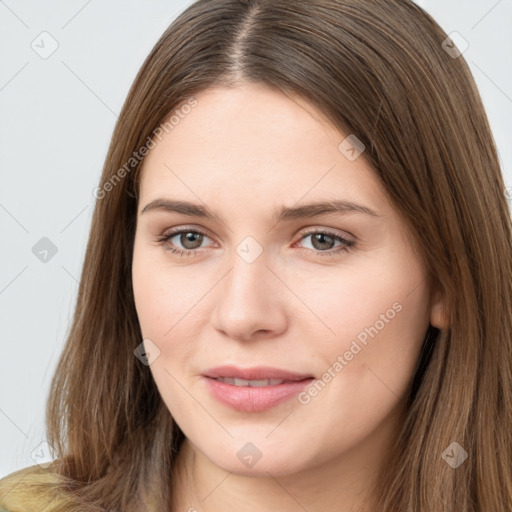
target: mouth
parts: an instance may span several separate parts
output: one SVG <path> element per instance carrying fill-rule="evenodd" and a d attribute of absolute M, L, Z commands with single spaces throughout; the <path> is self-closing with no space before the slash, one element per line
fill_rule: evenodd
<path fill-rule="evenodd" d="M 250 382 L 267 381 L 297 381 L 314 377 L 310 374 L 294 372 L 284 369 L 265 366 L 261 366 L 246 368 L 237 367 L 232 365 L 226 365 L 211 368 L 204 372 L 203 376 L 214 379 L 233 379 L 233 384 L 235 380 L 242 382 L 234 385 L 248 385 L 244 381 Z"/>
<path fill-rule="evenodd" d="M 294 397 L 315 379 L 312 375 L 292 372 L 281 369 L 266 367 L 240 368 L 232 366 L 224 366 L 210 369 L 203 374 L 203 379 L 211 396 L 225 406 L 243 412 L 261 412 L 274 407 Z"/>
<path fill-rule="evenodd" d="M 279 385 L 285 383 L 294 381 L 289 381 L 282 379 L 272 379 L 252 380 L 242 379 L 230 377 L 222 377 L 214 379 L 214 380 L 239 387 L 263 387 Z"/>

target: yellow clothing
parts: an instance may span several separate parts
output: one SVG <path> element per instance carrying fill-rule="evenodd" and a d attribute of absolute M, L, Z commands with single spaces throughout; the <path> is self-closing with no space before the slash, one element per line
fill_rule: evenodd
<path fill-rule="evenodd" d="M 45 496 L 43 492 L 39 495 L 28 489 L 27 484 L 32 483 L 39 483 L 44 484 L 58 481 L 57 476 L 50 470 L 37 465 L 27 467 L 9 474 L 0 480 L 0 512 L 39 512 L 44 509 L 47 512 L 51 512 L 52 508 L 49 506 L 52 501 L 56 501 L 54 496 Z"/>

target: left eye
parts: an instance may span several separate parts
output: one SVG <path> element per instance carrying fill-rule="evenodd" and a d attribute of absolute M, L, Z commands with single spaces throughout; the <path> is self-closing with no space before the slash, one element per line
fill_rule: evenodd
<path fill-rule="evenodd" d="M 210 239 L 205 233 L 195 230 L 186 229 L 175 231 L 160 237 L 156 240 L 163 245 L 167 245 L 166 250 L 182 256 L 191 256 L 196 255 L 201 251 L 198 251 L 205 239 Z M 300 241 L 312 236 L 312 243 L 313 249 L 306 248 L 306 250 L 315 252 L 321 255 L 329 255 L 339 252 L 347 251 L 356 244 L 355 242 L 344 238 L 337 234 L 327 231 L 322 231 L 318 230 L 302 234 Z M 178 237 L 179 243 L 183 248 L 176 248 L 176 244 L 171 240 Z M 339 242 L 338 248 L 334 249 L 332 243 Z"/>
<path fill-rule="evenodd" d="M 338 252 L 331 250 L 335 247 L 334 244 L 331 248 L 331 245 L 337 241 L 339 242 L 339 246 L 341 246 L 341 250 L 347 250 L 355 244 L 353 242 L 333 233 L 325 231 L 314 231 L 302 235 L 301 240 L 311 237 L 313 249 L 317 249 L 319 253 L 330 254 L 333 252 Z M 325 247 L 326 244 L 330 247 Z"/>

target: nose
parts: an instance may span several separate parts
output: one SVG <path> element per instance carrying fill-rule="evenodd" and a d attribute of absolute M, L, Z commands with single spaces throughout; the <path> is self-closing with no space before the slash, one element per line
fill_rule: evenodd
<path fill-rule="evenodd" d="M 287 326 L 287 311 L 286 302 L 289 298 L 286 292 L 286 288 L 276 275 L 276 271 L 270 268 L 271 264 L 264 251 L 255 261 L 249 262 L 235 253 L 229 268 L 216 288 L 215 307 L 212 320 L 215 328 L 226 336 L 239 341 L 247 341 L 266 338 L 277 337 L 285 331 Z"/>

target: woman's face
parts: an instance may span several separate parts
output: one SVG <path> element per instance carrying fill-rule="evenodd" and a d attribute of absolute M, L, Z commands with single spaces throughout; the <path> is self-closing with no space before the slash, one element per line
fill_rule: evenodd
<path fill-rule="evenodd" d="M 440 305 L 429 296 L 425 268 L 408 243 L 398 214 L 394 211 L 356 139 L 334 129 L 311 105 L 255 84 L 234 88 L 212 88 L 196 96 L 197 104 L 174 118 L 174 128 L 158 138 L 143 163 L 133 262 L 133 283 L 136 307 L 153 376 L 165 405 L 196 451 L 217 466 L 234 473 L 283 475 L 342 460 L 373 460 L 394 438 L 429 321 L 438 326 Z"/>

